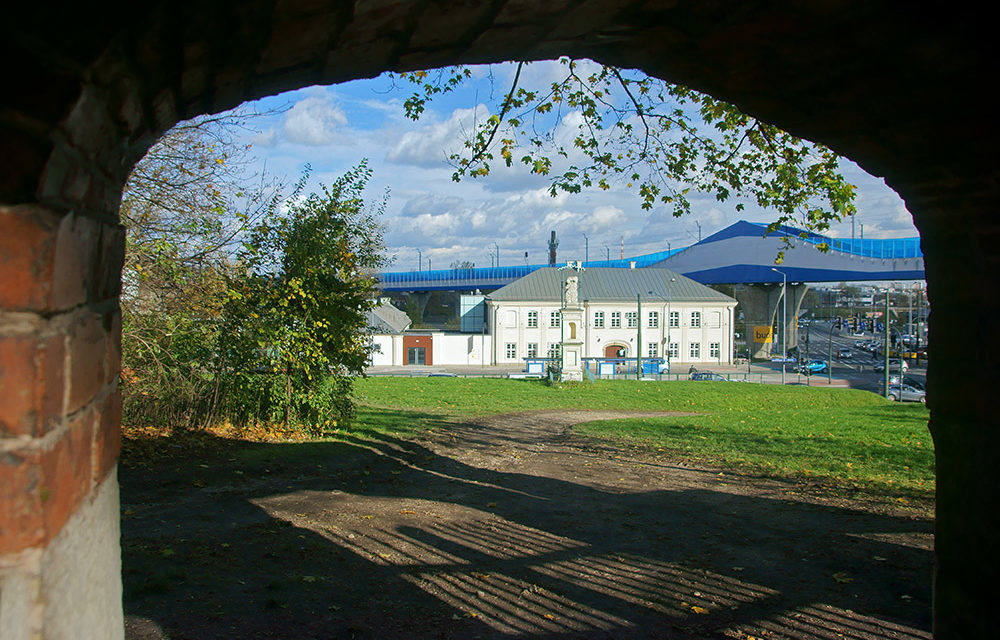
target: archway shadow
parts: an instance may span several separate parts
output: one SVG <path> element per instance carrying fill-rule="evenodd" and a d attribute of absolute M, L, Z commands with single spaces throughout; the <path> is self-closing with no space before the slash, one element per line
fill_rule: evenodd
<path fill-rule="evenodd" d="M 766 632 L 772 637 L 825 638 L 830 632 L 849 639 L 929 637 L 931 551 L 924 545 L 933 525 L 924 519 L 735 493 L 707 478 L 702 486 L 673 489 L 650 486 L 639 491 L 606 485 L 597 477 L 560 478 L 493 470 L 469 464 L 411 440 L 375 436 L 320 443 L 226 445 L 225 459 L 172 459 L 145 473 L 122 469 L 125 608 L 130 617 L 154 622 L 169 638 L 529 637 L 738 637 Z"/>

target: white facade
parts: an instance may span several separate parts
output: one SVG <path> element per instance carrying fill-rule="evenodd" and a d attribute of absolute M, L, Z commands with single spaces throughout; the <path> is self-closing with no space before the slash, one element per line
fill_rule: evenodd
<path fill-rule="evenodd" d="M 487 334 L 459 333 L 436 331 L 419 331 L 420 335 L 431 335 L 430 365 L 451 365 L 480 366 L 494 364 L 491 337 Z M 370 362 L 370 366 L 404 366 L 404 333 L 397 334 L 375 334 L 370 337 L 374 348 Z"/>
<path fill-rule="evenodd" d="M 657 357 L 669 359 L 672 364 L 727 364 L 732 362 L 733 346 L 733 317 L 735 302 L 671 302 L 655 300 L 629 303 L 583 303 L 583 321 L 577 335 L 583 343 L 583 358 L 606 357 L 609 347 L 622 348 L 624 357 L 635 358 L 638 343 L 642 358 Z M 571 328 L 561 326 L 558 303 L 531 301 L 490 301 L 490 326 L 498 364 L 521 362 L 524 357 L 545 357 L 555 350 Z M 673 315 L 674 326 L 668 326 Z"/>

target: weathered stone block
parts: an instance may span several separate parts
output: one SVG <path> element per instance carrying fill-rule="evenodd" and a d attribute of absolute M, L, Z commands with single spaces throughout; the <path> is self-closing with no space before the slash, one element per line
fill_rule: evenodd
<path fill-rule="evenodd" d="M 37 452 L 29 450 L 0 453 L 0 554 L 16 552 L 42 543 L 45 535 L 40 497 L 41 481 L 41 473 Z"/>
<path fill-rule="evenodd" d="M 58 423 L 62 416 L 66 353 L 63 336 L 59 335 L 43 339 L 33 335 L 7 336 L 0 338 L 0 434 L 7 436 L 41 436 Z"/>

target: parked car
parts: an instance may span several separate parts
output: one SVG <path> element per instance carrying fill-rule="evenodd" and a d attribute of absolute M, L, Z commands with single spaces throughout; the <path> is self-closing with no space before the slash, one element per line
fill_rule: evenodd
<path fill-rule="evenodd" d="M 853 353 L 850 349 L 844 348 L 840 348 L 837 354 L 837 358 L 842 360 L 845 359 L 850 359 L 853 357 Z"/>
<path fill-rule="evenodd" d="M 729 381 L 726 377 L 720 374 L 712 372 L 695 372 L 690 375 L 690 380 L 707 381 Z"/>
<path fill-rule="evenodd" d="M 897 385 L 890 384 L 887 398 L 893 401 L 915 402 L 926 403 L 926 391 L 907 384 Z M 879 388 L 882 389 L 881 383 Z"/>
<path fill-rule="evenodd" d="M 806 375 L 810 375 L 819 373 L 823 373 L 827 371 L 828 364 L 825 360 L 814 359 L 802 364 L 799 368 L 800 372 Z"/>
<path fill-rule="evenodd" d="M 642 363 L 643 374 L 667 374 L 670 370 L 669 362 L 663 361 L 665 360 L 655 359 L 644 359 Z"/>
<path fill-rule="evenodd" d="M 911 376 L 903 375 L 902 380 L 902 384 L 911 386 L 919 390 L 925 390 L 925 384 L 920 380 Z M 894 386 L 898 386 L 900 383 L 900 373 L 891 373 L 889 377 L 890 388 Z M 884 381 L 879 381 L 880 388 Z"/>

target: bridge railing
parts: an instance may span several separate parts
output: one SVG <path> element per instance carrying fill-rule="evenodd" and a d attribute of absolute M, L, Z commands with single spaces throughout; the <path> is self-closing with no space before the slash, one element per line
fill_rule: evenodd
<path fill-rule="evenodd" d="M 824 240 L 832 250 L 862 257 L 885 259 L 922 258 L 923 254 L 920 245 L 920 238 L 882 239 L 846 239 L 828 238 Z M 804 241 L 811 244 L 819 244 L 824 241 L 808 238 Z"/>
<path fill-rule="evenodd" d="M 481 267 L 393 272 L 384 272 L 376 275 L 384 288 L 405 287 L 416 285 L 432 287 L 437 286 L 459 286 L 465 281 L 473 288 L 487 284 L 506 284 L 529 274 L 538 269 L 548 267 L 547 263 L 533 265 L 517 265 L 494 267 Z M 663 260 L 682 250 L 677 250 L 659 252 L 623 259 L 587 261 L 583 263 L 584 268 L 627 268 L 634 261 L 637 267 L 646 267 Z"/>

